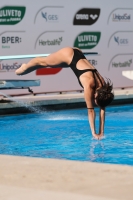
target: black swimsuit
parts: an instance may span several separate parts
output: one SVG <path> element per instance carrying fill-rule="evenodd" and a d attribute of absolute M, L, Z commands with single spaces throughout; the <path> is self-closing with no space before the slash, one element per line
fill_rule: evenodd
<path fill-rule="evenodd" d="M 79 79 L 82 74 L 89 71 L 92 71 L 95 82 L 95 90 L 96 88 L 96 80 L 95 73 L 98 78 L 102 86 L 103 86 L 103 84 L 100 78 L 96 69 L 87 69 L 81 70 L 77 69 L 76 65 L 79 60 L 82 59 L 86 59 L 86 58 L 81 51 L 77 49 L 73 49 L 74 53 L 73 58 L 69 66 L 70 66 L 70 67 L 73 71 L 77 77 L 80 85 L 82 86 L 80 87 L 83 87 L 80 81 L 80 79 Z"/>

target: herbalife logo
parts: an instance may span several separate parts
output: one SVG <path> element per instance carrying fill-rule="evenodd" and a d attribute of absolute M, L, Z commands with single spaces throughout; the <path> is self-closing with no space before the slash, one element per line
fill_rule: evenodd
<path fill-rule="evenodd" d="M 75 14 L 73 22 L 73 25 L 91 25 L 95 23 L 98 19 L 100 14 L 100 9 L 94 8 L 96 9 L 92 8 L 88 9 L 89 8 L 84 8 L 80 10 Z"/>
<path fill-rule="evenodd" d="M 79 35 L 77 37 L 74 42 L 74 46 L 82 49 L 91 49 L 95 47 L 99 42 L 101 35 L 101 33 L 99 32 L 84 32 Z"/>
<path fill-rule="evenodd" d="M 129 15 L 126 13 L 122 15 L 117 14 L 113 14 L 112 20 L 115 22 L 126 22 L 131 20 L 131 15 Z"/>
<path fill-rule="evenodd" d="M 47 23 L 48 21 L 51 22 L 49 21 L 53 22 L 54 20 L 54 22 L 58 21 L 58 15 L 52 14 L 47 14 L 47 12 L 43 13 L 45 12 L 40 13 L 42 14 L 42 16 L 46 21 Z"/>
<path fill-rule="evenodd" d="M 117 67 L 115 68 L 120 67 L 130 67 L 132 63 L 132 59 L 129 60 L 124 62 L 112 62 L 112 67 Z"/>
<path fill-rule="evenodd" d="M 5 64 L 1 63 L 3 64 L 0 63 L 0 71 L 4 72 L 5 70 L 5 72 L 8 71 L 14 71 L 19 68 L 20 68 L 22 64 L 14 63 L 10 65 L 9 64 Z"/>
<path fill-rule="evenodd" d="M 121 38 L 114 36 L 114 41 L 119 45 L 128 45 L 129 41 L 127 40 L 129 39 Z"/>
<path fill-rule="evenodd" d="M 39 40 L 39 45 L 45 46 L 49 45 L 47 46 L 60 45 L 63 39 L 61 36 L 60 38 L 51 40 L 45 40 L 47 41 L 41 40 Z"/>
<path fill-rule="evenodd" d="M 6 7 L 2 7 L 0 10 L 0 25 L 14 25 L 20 22 L 23 18 L 25 14 L 26 7 L 14 6 L 4 6 Z"/>
<path fill-rule="evenodd" d="M 37 38 L 35 42 L 35 49 L 38 47 L 42 46 L 46 46 L 50 48 L 50 47 L 57 46 L 61 45 L 61 44 L 63 41 L 63 35 L 61 35 L 65 32 L 63 31 L 46 31 L 42 33 L 37 37 Z"/>

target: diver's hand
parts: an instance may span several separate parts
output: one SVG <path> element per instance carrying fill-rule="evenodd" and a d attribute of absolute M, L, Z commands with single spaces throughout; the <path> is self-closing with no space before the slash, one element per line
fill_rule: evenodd
<path fill-rule="evenodd" d="M 98 133 L 100 134 L 93 133 L 93 137 L 98 140 L 102 139 L 104 135 L 102 134 L 104 133 Z"/>

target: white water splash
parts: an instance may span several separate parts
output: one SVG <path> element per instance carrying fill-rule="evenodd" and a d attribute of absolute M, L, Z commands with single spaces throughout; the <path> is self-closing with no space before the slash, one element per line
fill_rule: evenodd
<path fill-rule="evenodd" d="M 85 118 L 81 118 L 78 116 L 67 116 L 63 115 L 60 115 L 56 116 L 49 116 L 46 118 L 41 120 L 47 120 L 60 121 L 68 121 L 66 120 L 70 121 L 74 120 L 79 121 L 85 121 L 89 119 Z"/>
<path fill-rule="evenodd" d="M 15 102 L 20 105 L 24 107 L 33 112 L 37 113 L 42 114 L 44 110 L 41 109 L 43 108 L 37 108 L 33 106 L 31 106 L 27 103 L 29 102 L 25 102 L 21 100 L 17 100 L 12 97 L 11 96 L 1 92 L 0 90 L 0 94 L 1 94 L 5 97 L 11 101 Z"/>

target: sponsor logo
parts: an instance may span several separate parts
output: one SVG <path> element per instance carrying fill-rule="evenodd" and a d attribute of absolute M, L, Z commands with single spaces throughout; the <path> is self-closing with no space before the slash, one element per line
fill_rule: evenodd
<path fill-rule="evenodd" d="M 21 38 L 17 36 L 16 37 L 12 36 L 6 36 L 8 37 L 4 37 L 0 38 L 3 40 L 1 42 L 5 44 L 6 43 L 12 43 L 12 44 L 16 43 L 20 43 L 21 42 Z"/>
<path fill-rule="evenodd" d="M 132 59 L 122 62 L 112 62 L 112 67 L 117 67 L 115 68 L 121 67 L 119 68 L 124 67 L 130 67 L 132 63 Z"/>
<path fill-rule="evenodd" d="M 133 8 L 119 8 L 112 10 L 110 14 L 109 15 L 107 23 L 112 22 L 130 22 L 132 17 L 132 12 Z"/>
<path fill-rule="evenodd" d="M 118 14 L 113 14 L 112 19 L 114 22 L 118 22 L 123 21 L 121 22 L 126 22 L 131 20 L 131 15 L 129 15 L 126 13 L 122 15 Z"/>
<path fill-rule="evenodd" d="M 93 60 L 87 60 L 94 66 L 96 66 L 98 64 L 97 60 L 91 59 Z"/>
<path fill-rule="evenodd" d="M 20 22 L 23 18 L 25 14 L 26 8 L 27 7 L 21 6 L 4 6 L 6 7 L 2 7 L 0 10 L 0 25 L 14 25 Z"/>
<path fill-rule="evenodd" d="M 64 38 L 60 37 L 57 39 L 50 40 L 46 39 L 48 40 L 44 40 L 40 39 L 39 42 L 38 40 L 39 46 L 42 45 L 40 46 L 45 46 L 49 45 L 47 46 L 61 45 L 61 43 L 63 39 Z"/>
<path fill-rule="evenodd" d="M 42 16 L 46 21 L 47 22 L 57 22 L 59 18 L 59 16 L 55 14 L 48 14 L 47 12 L 43 13 L 45 12 L 40 13 L 42 14 Z"/>
<path fill-rule="evenodd" d="M 23 63 L 19 64 L 18 63 L 8 64 L 0 63 L 0 72 L 6 72 L 13 71 L 13 73 L 16 69 L 20 68 L 20 67 L 22 64 Z"/>
<path fill-rule="evenodd" d="M 108 47 L 111 45 L 113 47 L 119 46 L 117 47 L 122 46 L 126 46 L 130 44 L 132 47 L 132 37 L 133 31 L 117 31 L 111 35 L 108 42 Z"/>
<path fill-rule="evenodd" d="M 65 31 L 46 31 L 42 33 L 41 33 L 36 40 L 35 45 L 35 50 L 38 46 L 40 49 L 42 45 L 42 47 L 47 46 L 49 49 L 46 50 L 51 51 L 51 47 L 56 46 L 60 46 L 62 44 L 63 40 L 63 36 L 60 35 Z"/>
<path fill-rule="evenodd" d="M 37 20 L 38 24 L 40 21 L 40 23 L 45 22 L 50 23 L 48 22 L 56 23 L 54 22 L 59 22 L 59 20 L 60 20 L 63 13 L 62 14 L 62 10 L 59 10 L 65 7 L 61 6 L 46 6 L 44 7 L 43 7 L 37 11 L 37 15 L 36 13 L 34 20 L 34 22 L 35 24 Z"/>
<path fill-rule="evenodd" d="M 84 8 L 82 9 L 81 9 L 75 14 L 73 22 L 73 25 L 91 25 L 95 23 L 98 19 L 100 15 L 100 9 L 98 8 Z"/>
<path fill-rule="evenodd" d="M 15 46 L 17 47 L 19 47 L 17 46 L 21 44 L 23 40 L 22 39 L 22 33 L 25 33 L 25 31 L 6 31 L 2 33 L 0 33 L 0 41 L 1 47 L 6 49 L 7 48 L 15 47 Z"/>
<path fill-rule="evenodd" d="M 112 69 L 120 71 L 124 69 L 122 68 L 132 68 L 133 66 L 133 61 L 132 63 L 133 59 L 133 56 L 132 58 L 133 54 L 132 53 L 129 53 L 125 54 L 116 54 L 111 60 L 108 67 L 108 70 L 111 70 L 109 69 L 114 70 Z"/>
<path fill-rule="evenodd" d="M 129 41 L 127 38 L 121 38 L 118 36 L 114 36 L 114 41 L 119 45 L 128 45 Z"/>
<path fill-rule="evenodd" d="M 80 34 L 79 34 L 75 40 L 74 43 L 74 47 L 77 47 L 81 49 L 91 49 L 95 47 L 99 42 L 101 35 L 101 33 L 99 32 L 84 32 Z"/>
<path fill-rule="evenodd" d="M 5 36 L 1 37 L 2 48 L 10 48 L 10 45 L 8 44 L 16 44 L 17 43 L 18 44 L 22 42 L 22 38 L 17 36 L 13 37 L 15 36 L 10 36 L 4 37 Z"/>

